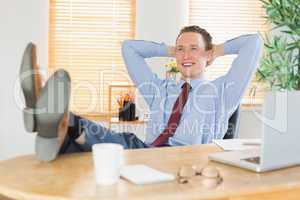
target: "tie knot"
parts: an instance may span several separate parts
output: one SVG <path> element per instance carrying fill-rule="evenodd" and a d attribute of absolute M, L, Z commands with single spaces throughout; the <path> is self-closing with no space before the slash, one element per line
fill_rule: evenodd
<path fill-rule="evenodd" d="M 185 90 L 190 90 L 192 88 L 190 84 L 187 82 L 186 82 L 182 85 L 182 89 Z"/>

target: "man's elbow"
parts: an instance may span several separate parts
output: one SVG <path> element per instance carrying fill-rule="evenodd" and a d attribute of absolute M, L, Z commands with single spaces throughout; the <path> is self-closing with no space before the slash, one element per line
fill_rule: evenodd
<path fill-rule="evenodd" d="M 262 47 L 264 42 L 263 39 L 259 33 L 255 34 L 254 33 L 250 39 L 252 41 L 249 41 L 259 47 Z"/>
<path fill-rule="evenodd" d="M 127 50 L 131 48 L 131 46 L 132 40 L 124 40 L 122 43 L 122 52 L 126 52 Z"/>

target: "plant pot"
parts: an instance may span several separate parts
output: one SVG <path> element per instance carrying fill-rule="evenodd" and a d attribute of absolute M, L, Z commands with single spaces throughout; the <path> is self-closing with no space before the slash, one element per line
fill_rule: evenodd
<path fill-rule="evenodd" d="M 168 72 L 170 71 L 166 72 L 166 79 L 169 79 L 175 81 L 177 80 L 177 74 L 179 73 L 175 72 Z"/>

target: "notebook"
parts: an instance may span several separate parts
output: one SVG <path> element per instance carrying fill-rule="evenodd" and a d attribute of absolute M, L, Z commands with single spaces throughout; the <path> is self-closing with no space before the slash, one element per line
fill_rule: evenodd
<path fill-rule="evenodd" d="M 175 176 L 172 174 L 167 173 L 157 170 L 145 165 L 127 165 L 122 168 L 120 173 L 122 178 L 123 178 L 135 184 L 140 185 L 151 184 L 158 183 L 175 180 Z"/>

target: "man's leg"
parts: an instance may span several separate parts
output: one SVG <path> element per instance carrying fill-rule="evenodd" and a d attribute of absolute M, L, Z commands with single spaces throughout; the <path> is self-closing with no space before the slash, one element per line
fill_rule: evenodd
<path fill-rule="evenodd" d="M 131 133 L 117 133 L 111 130 L 106 128 L 100 124 L 81 117 L 70 112 L 70 116 L 68 132 L 63 145 L 60 151 L 60 154 L 67 153 L 90 151 L 93 144 L 102 143 L 115 143 L 120 144 L 126 149 L 144 148 L 147 147 L 141 140 Z"/>
<path fill-rule="evenodd" d="M 126 148 L 143 148 L 147 146 L 133 134 L 129 133 L 116 133 L 104 127 L 99 124 L 86 119 L 81 118 L 77 116 L 73 116 L 75 120 L 73 125 L 77 125 L 70 128 L 69 125 L 71 113 L 69 113 L 70 87 L 70 78 L 67 72 L 63 70 L 58 70 L 50 77 L 45 86 L 41 89 L 41 94 L 38 98 L 36 103 L 34 117 L 35 115 L 37 132 L 35 149 L 38 159 L 45 161 L 50 161 L 55 159 L 63 151 L 64 145 L 69 138 L 75 144 L 76 144 L 85 151 L 90 151 L 93 144 L 100 143 L 117 143 L 122 145 Z M 80 136 L 84 139 L 82 143 L 79 142 Z M 64 153 L 72 152 L 67 148 Z M 77 130 L 78 125 L 80 125 Z"/>
<path fill-rule="evenodd" d="M 125 133 L 118 133 L 106 128 L 100 124 L 91 121 L 86 119 L 81 119 L 80 122 L 83 128 L 82 132 L 84 135 L 78 138 L 82 138 L 78 140 L 77 141 L 87 150 L 91 150 L 92 145 L 99 143 L 115 143 L 120 144 L 126 149 L 148 148 L 147 147 L 147 145 L 137 137 L 136 136 L 135 134 L 131 133 L 123 132 Z"/>
<path fill-rule="evenodd" d="M 29 44 L 24 52 L 20 72 L 20 81 L 25 99 L 26 108 L 24 111 L 24 123 L 25 127 L 28 132 L 37 132 L 35 148 L 37 156 L 40 160 L 49 161 L 54 160 L 59 153 L 81 152 L 82 151 L 90 150 L 92 145 L 96 143 L 111 142 L 122 144 L 126 148 L 138 148 L 145 147 L 144 143 L 132 134 L 116 134 L 95 123 L 72 114 L 68 111 L 70 94 L 70 78 L 67 72 L 63 70 L 59 70 L 52 75 L 40 92 L 39 96 L 35 91 L 37 82 L 34 81 L 34 75 L 38 72 L 33 71 L 33 67 L 34 63 L 32 53 L 34 48 L 33 44 Z M 83 138 L 85 139 L 80 146 L 76 141 L 81 133 Z M 80 129 L 78 128 L 80 123 Z M 83 132 L 83 128 L 86 130 Z"/>
<path fill-rule="evenodd" d="M 80 123 L 80 122 L 82 118 L 79 116 L 71 112 L 69 114 L 69 123 L 66 138 L 65 136 L 64 142 L 60 150 L 59 154 L 73 153 L 84 152 L 87 150 L 82 147 L 82 146 L 75 141 L 82 133 L 82 129 L 83 129 Z"/>

